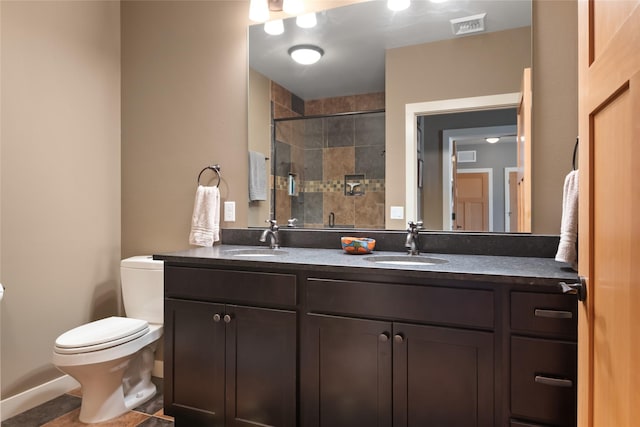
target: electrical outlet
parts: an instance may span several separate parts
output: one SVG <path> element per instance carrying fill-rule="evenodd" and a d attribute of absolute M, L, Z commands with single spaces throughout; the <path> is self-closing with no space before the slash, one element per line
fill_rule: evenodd
<path fill-rule="evenodd" d="M 227 222 L 235 222 L 235 202 L 233 201 L 225 201 L 224 204 L 224 221 Z"/>
<path fill-rule="evenodd" d="M 391 206 L 390 209 L 390 218 L 393 219 L 403 219 L 404 217 L 404 207 L 402 206 Z"/>

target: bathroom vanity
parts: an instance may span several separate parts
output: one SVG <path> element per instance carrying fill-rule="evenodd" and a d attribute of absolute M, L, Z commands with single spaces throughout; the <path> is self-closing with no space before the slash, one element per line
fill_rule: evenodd
<path fill-rule="evenodd" d="M 265 248 L 223 245 L 154 256 L 165 261 L 165 413 L 175 417 L 176 426 L 302 426 L 306 427 L 401 426 L 576 426 L 577 296 L 562 294 L 558 282 L 576 282 L 577 276 L 549 258 L 438 254 L 428 254 L 446 262 L 437 264 L 403 264 L 383 262 L 347 254 L 338 249 L 286 248 L 271 253 Z M 401 252 L 376 252 L 377 260 L 406 260 Z"/>

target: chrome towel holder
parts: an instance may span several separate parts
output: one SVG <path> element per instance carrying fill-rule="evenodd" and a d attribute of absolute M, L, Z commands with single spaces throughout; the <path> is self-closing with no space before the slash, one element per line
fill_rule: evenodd
<path fill-rule="evenodd" d="M 216 165 L 207 166 L 200 171 L 197 178 L 197 184 L 200 185 L 200 179 L 202 175 L 206 170 L 210 170 L 214 171 L 217 175 L 218 181 L 215 187 L 219 187 L 221 180 L 221 174 L 220 170 L 221 168 L 219 164 L 214 164 Z"/>

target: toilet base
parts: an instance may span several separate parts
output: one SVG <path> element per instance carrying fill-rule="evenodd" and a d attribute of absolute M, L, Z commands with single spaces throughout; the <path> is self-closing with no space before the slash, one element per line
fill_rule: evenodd
<path fill-rule="evenodd" d="M 155 343 L 142 349 L 133 355 L 106 362 L 101 363 L 99 367 L 95 365 L 73 366 L 66 366 L 61 369 L 76 379 L 82 385 L 82 399 L 79 420 L 87 424 L 103 422 L 115 418 L 144 403 L 153 397 L 156 392 L 156 386 L 151 380 L 151 371 L 153 366 Z"/>

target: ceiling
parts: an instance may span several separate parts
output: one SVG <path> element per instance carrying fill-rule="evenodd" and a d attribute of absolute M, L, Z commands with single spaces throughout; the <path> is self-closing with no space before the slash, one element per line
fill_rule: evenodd
<path fill-rule="evenodd" d="M 410 8 L 399 12 L 389 11 L 384 0 L 374 0 L 333 9 L 317 13 L 318 25 L 310 30 L 296 27 L 295 18 L 285 19 L 285 33 L 274 37 L 265 33 L 262 24 L 250 25 L 249 30 L 249 59 L 250 67 L 283 86 L 304 100 L 346 95 L 380 92 L 384 92 L 384 73 L 385 49 L 425 43 L 457 37 L 453 33 L 450 19 L 460 18 L 485 13 L 485 32 L 499 31 L 531 25 L 531 0 L 450 0 L 443 3 L 434 3 L 428 0 L 412 0 Z M 299 44 L 315 44 L 326 52 L 318 63 L 308 66 L 300 65 L 292 61 L 287 52 L 290 47 Z"/>

